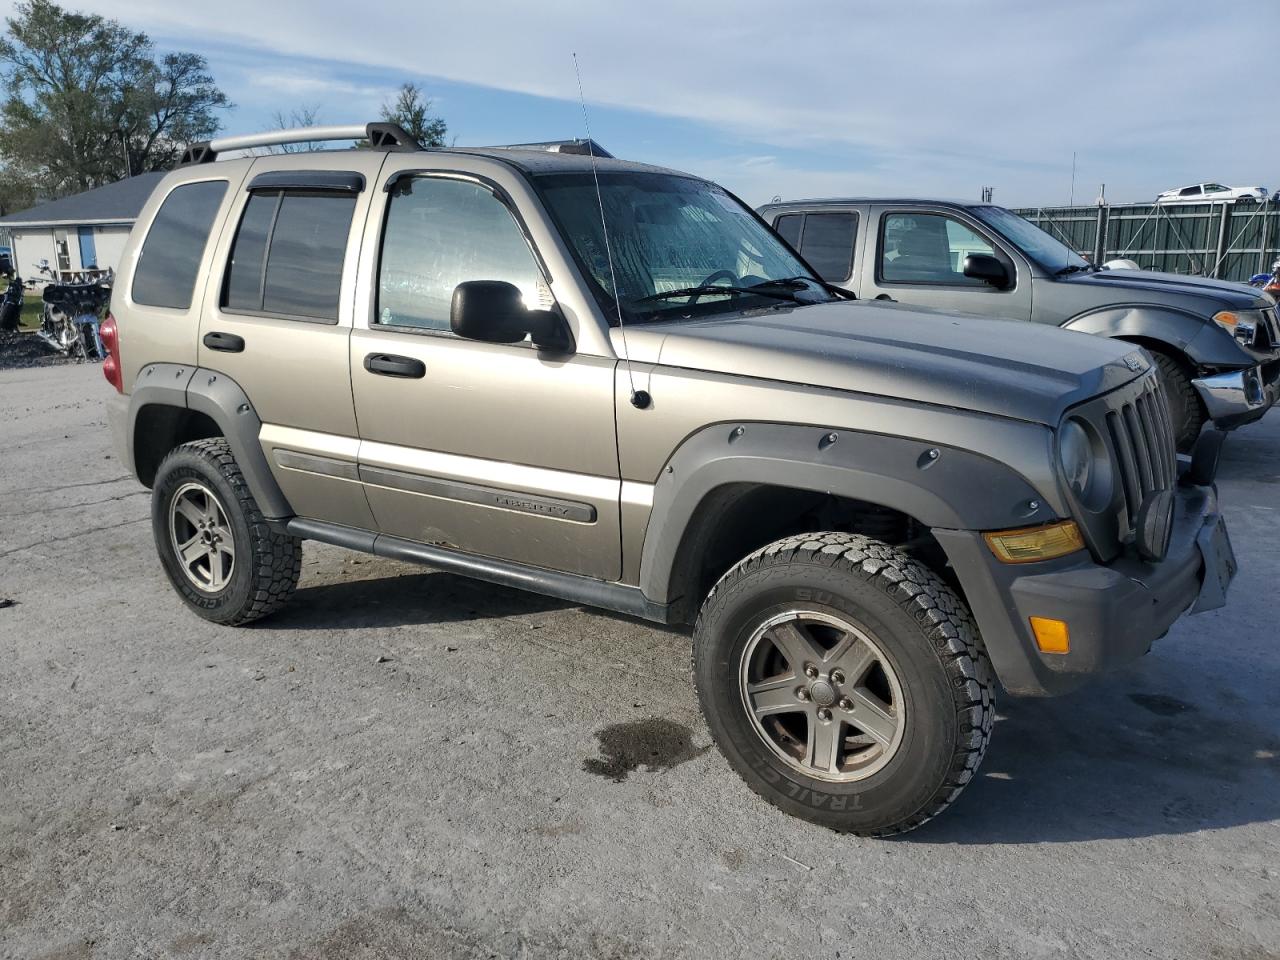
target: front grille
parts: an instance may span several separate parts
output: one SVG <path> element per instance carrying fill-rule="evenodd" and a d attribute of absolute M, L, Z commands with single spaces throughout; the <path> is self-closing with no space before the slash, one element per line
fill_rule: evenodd
<path fill-rule="evenodd" d="M 1176 448 L 1164 388 L 1158 377 L 1149 375 L 1141 383 L 1141 388 L 1134 396 L 1122 398 L 1105 416 L 1106 428 L 1118 469 L 1118 486 L 1122 489 L 1125 513 L 1119 520 L 1120 539 L 1126 541 L 1132 537 L 1139 510 L 1149 494 L 1173 487 L 1176 477 Z"/>
<path fill-rule="evenodd" d="M 1073 501 L 1073 513 L 1092 552 L 1104 562 L 1114 558 L 1126 544 L 1133 542 L 1138 515 L 1143 503 L 1151 494 L 1174 487 L 1177 480 L 1176 446 L 1164 388 L 1153 365 L 1146 373 L 1122 387 L 1074 408 L 1068 416 L 1088 423 L 1106 447 L 1115 477 L 1114 491 L 1110 502 L 1092 509 Z"/>

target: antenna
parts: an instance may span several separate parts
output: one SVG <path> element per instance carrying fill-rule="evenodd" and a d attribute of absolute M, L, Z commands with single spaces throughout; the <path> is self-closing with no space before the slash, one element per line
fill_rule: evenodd
<path fill-rule="evenodd" d="M 645 409 L 651 405 L 651 395 L 646 391 L 636 389 L 629 348 L 627 342 L 622 309 L 616 281 L 616 276 L 599 180 L 596 160 L 577 56 L 575 51 L 572 55 L 586 134 L 586 139 L 601 220 L 602 235 L 604 240 L 606 257 L 609 267 L 612 292 L 616 307 L 618 324 L 622 340 L 629 385 L 631 393 L 630 400 L 633 406 L 639 409 Z"/>

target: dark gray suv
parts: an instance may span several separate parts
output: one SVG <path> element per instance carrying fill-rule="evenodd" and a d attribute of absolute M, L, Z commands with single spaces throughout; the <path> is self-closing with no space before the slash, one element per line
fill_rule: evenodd
<path fill-rule="evenodd" d="M 1189 451 L 1207 420 L 1226 431 L 1261 418 L 1280 395 L 1280 317 L 1271 298 L 1242 284 L 1197 277 L 1126 269 L 1100 269 L 1042 230 L 1008 210 L 994 205 L 918 199 L 827 199 L 770 204 L 760 209 L 761 216 L 826 280 L 867 299 L 890 300 L 947 311 L 1037 322 L 1124 340 L 1149 349 L 1164 379 L 1179 449 Z"/>

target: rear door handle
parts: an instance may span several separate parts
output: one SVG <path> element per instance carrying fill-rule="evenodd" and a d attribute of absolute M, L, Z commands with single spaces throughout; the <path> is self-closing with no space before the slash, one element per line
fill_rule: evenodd
<path fill-rule="evenodd" d="M 203 338 L 204 345 L 210 349 L 225 352 L 239 353 L 245 349 L 245 340 L 240 336 L 228 333 L 214 331 L 206 334 Z"/>
<path fill-rule="evenodd" d="M 364 359 L 364 368 L 370 372 L 378 375 L 410 379 L 418 379 L 425 377 L 426 367 L 422 361 L 411 357 L 379 353 L 370 353 Z"/>

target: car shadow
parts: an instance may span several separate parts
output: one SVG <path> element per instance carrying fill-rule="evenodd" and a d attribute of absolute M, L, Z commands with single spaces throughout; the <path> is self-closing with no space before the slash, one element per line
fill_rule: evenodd
<path fill-rule="evenodd" d="M 1280 819 L 1280 730 L 1275 703 L 1259 703 L 1225 690 L 1192 702 L 1163 692 L 1181 684 L 1160 682 L 1162 673 L 1172 681 L 1173 668 L 1164 664 L 1164 669 L 1132 670 L 1095 682 L 1077 693 L 1056 699 L 1003 699 L 985 763 L 954 807 L 941 817 L 903 839 L 914 842 L 967 844 L 1064 842 L 1177 834 Z M 1275 690 L 1280 674 L 1260 686 Z"/>
<path fill-rule="evenodd" d="M 317 630 L 379 628 L 420 624 L 462 622 L 543 613 L 578 606 L 570 602 L 504 587 L 441 571 L 424 570 L 420 573 L 405 573 L 319 584 L 300 587 L 288 607 L 260 623 L 264 630 Z"/>

